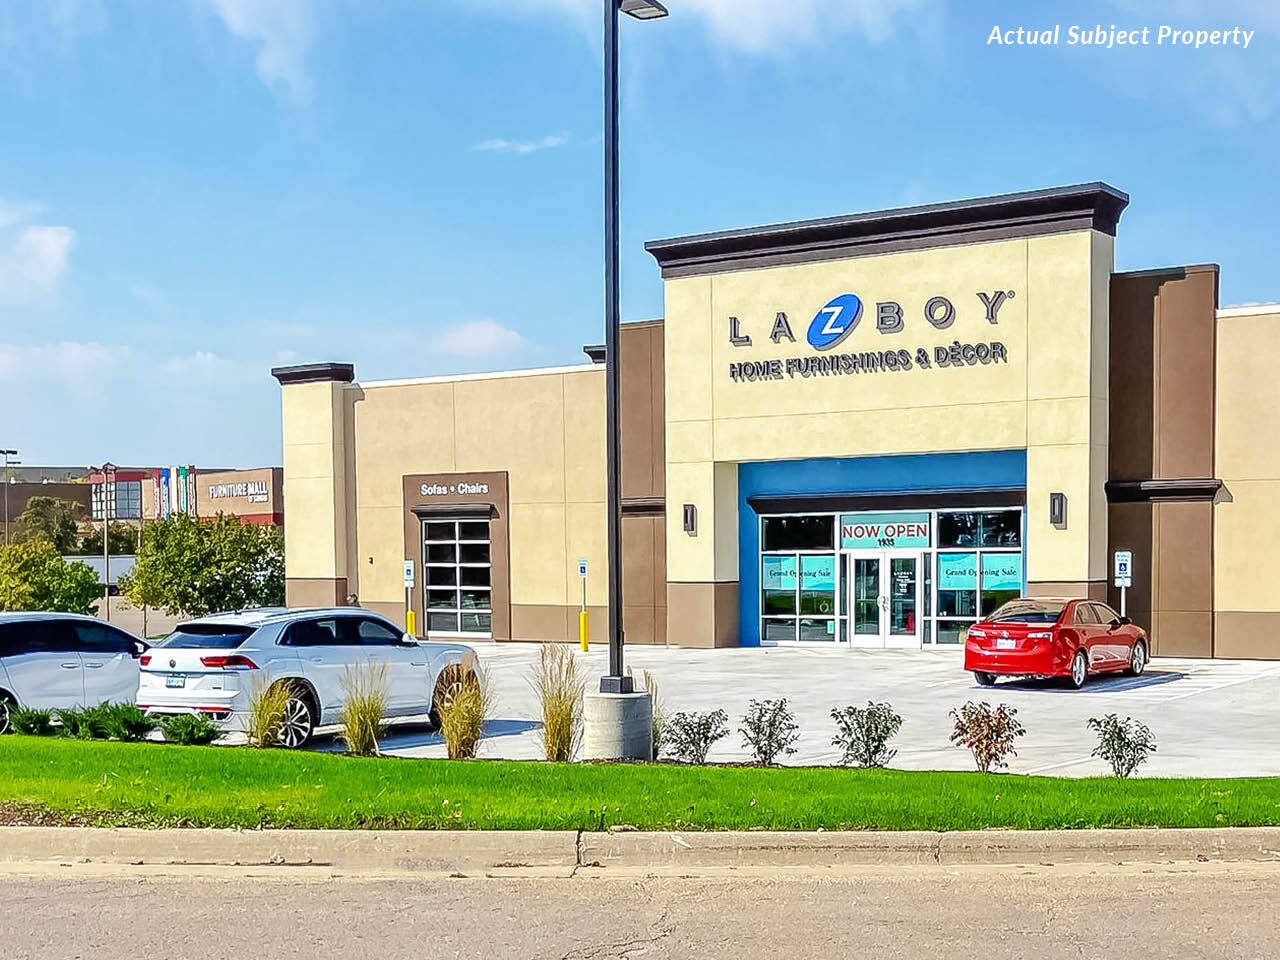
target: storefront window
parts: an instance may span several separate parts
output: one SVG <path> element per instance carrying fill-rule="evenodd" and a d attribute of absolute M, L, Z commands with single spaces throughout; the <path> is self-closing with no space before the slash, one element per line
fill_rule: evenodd
<path fill-rule="evenodd" d="M 801 583 L 800 602 L 800 612 L 804 614 L 834 616 L 835 612 L 835 555 L 800 556 Z"/>
<path fill-rule="evenodd" d="M 939 513 L 938 518 L 938 545 L 942 547 L 974 547 L 978 545 L 980 520 L 978 514 L 966 512 L 964 513 Z"/>
<path fill-rule="evenodd" d="M 1001 511 L 983 513 L 981 517 L 981 547 L 1021 547 L 1022 510 L 1006 510 Z"/>
<path fill-rule="evenodd" d="M 971 512 L 939 512 L 938 517 L 938 533 L 939 545 L 943 547 L 1021 547 L 1022 509 L 1011 509 L 995 511 Z"/>
<path fill-rule="evenodd" d="M 792 619 L 764 619 L 762 626 L 762 640 L 770 642 L 796 641 L 796 621 Z"/>
<path fill-rule="evenodd" d="M 484 635 L 491 633 L 492 616 L 489 520 L 463 520 L 459 521 L 431 521 L 423 525 L 423 543 L 426 626 L 428 633 L 454 633 Z"/>
<path fill-rule="evenodd" d="M 828 515 L 763 517 L 762 548 L 763 552 L 788 551 L 825 550 L 834 549 L 835 518 L 829 514 Z"/>
<path fill-rule="evenodd" d="M 977 554 L 973 552 L 958 553 L 938 553 L 937 580 L 938 616 L 975 617 L 977 612 Z"/>
<path fill-rule="evenodd" d="M 981 612 L 984 617 L 993 612 L 1004 603 L 1021 595 L 1023 575 L 1022 553 L 983 553 L 982 558 L 982 577 Z"/>
<path fill-rule="evenodd" d="M 814 555 L 799 554 L 769 555 L 761 557 L 761 588 L 762 640 L 804 640 L 833 641 L 836 636 L 835 616 L 836 602 L 836 557 L 834 553 Z M 797 613 L 804 619 L 795 620 Z"/>
<path fill-rule="evenodd" d="M 936 624 L 936 644 L 958 644 L 964 642 L 967 632 L 973 621 L 940 620 Z"/>

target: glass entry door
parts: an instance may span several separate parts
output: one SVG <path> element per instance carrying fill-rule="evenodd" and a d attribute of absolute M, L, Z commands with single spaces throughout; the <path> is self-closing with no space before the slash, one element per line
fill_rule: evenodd
<path fill-rule="evenodd" d="M 920 600 L 922 561 L 920 552 L 909 551 L 877 551 L 873 552 L 855 552 L 849 556 L 849 583 L 850 639 L 853 646 L 876 647 L 918 647 L 920 643 Z"/>

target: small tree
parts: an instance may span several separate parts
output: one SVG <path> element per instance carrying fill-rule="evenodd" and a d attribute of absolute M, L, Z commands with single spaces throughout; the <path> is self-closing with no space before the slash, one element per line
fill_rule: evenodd
<path fill-rule="evenodd" d="M 1016 718 L 1017 710 L 1002 703 L 994 709 L 986 702 L 977 703 L 969 702 L 958 709 L 949 712 L 955 723 L 950 739 L 953 744 L 970 749 L 979 770 L 985 773 L 992 769 L 1007 766 L 1006 757 L 1015 755 L 1014 740 L 1025 733 L 1025 729 Z"/>
<path fill-rule="evenodd" d="M 84 506 L 77 502 L 49 496 L 31 496 L 17 520 L 17 539 L 23 541 L 42 540 L 51 544 L 59 554 L 70 554 L 75 552 L 79 537 L 78 523 L 84 517 Z"/>
<path fill-rule="evenodd" d="M 201 615 L 215 611 L 279 605 L 284 603 L 284 571 L 283 536 L 277 528 L 243 523 L 236 517 L 220 515 L 211 521 L 198 521 L 184 514 L 176 514 L 147 526 L 134 568 L 120 580 L 120 592 L 134 605 L 164 609 L 169 614 Z"/>
<path fill-rule="evenodd" d="M 33 540 L 0 548 L 0 610 L 54 611 L 83 614 L 94 614 L 103 589 L 95 572 L 82 562 L 66 562 L 53 543 L 46 540 Z"/>
<path fill-rule="evenodd" d="M 135 555 L 138 548 L 138 532 L 136 527 L 123 522 L 110 522 L 108 537 L 111 555 Z M 82 555 L 101 556 L 103 551 L 102 534 L 101 527 L 99 526 L 83 537 L 76 553 Z"/>
<path fill-rule="evenodd" d="M 727 715 L 723 709 L 704 713 L 677 712 L 669 722 L 665 741 L 675 759 L 688 763 L 699 765 L 705 764 L 707 755 L 713 744 L 728 735 Z"/>
<path fill-rule="evenodd" d="M 885 767 L 898 751 L 888 748 L 888 743 L 897 733 L 903 722 L 903 718 L 895 713 L 889 703 L 876 703 L 869 701 L 865 708 L 849 706 L 841 710 L 833 707 L 830 714 L 837 727 L 837 734 L 832 741 L 833 746 L 840 748 L 842 752 L 841 765 L 855 764 L 861 767 Z"/>
<path fill-rule="evenodd" d="M 766 766 L 772 766 L 779 755 L 790 755 L 796 752 L 794 744 L 799 738 L 799 727 L 785 697 L 774 700 L 751 700 L 739 731 L 742 735 L 744 746 L 750 748 L 757 763 Z"/>
<path fill-rule="evenodd" d="M 1128 778 L 1156 751 L 1156 742 L 1149 728 L 1144 724 L 1129 717 L 1121 721 L 1116 714 L 1109 714 L 1102 718 L 1089 718 L 1087 726 L 1099 734 L 1099 743 L 1091 755 L 1108 761 L 1117 777 Z"/>

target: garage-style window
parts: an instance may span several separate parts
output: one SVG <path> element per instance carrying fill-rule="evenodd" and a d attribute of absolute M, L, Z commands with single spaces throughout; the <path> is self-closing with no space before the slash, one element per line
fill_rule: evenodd
<path fill-rule="evenodd" d="M 482 518 L 460 518 L 455 520 L 429 520 L 424 523 L 423 568 L 425 572 L 424 592 L 427 634 L 448 634 L 478 637 L 490 636 L 492 613 L 490 520 Z"/>

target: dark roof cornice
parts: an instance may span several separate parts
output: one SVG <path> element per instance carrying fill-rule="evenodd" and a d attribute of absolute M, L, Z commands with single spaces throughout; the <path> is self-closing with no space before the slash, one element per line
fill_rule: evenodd
<path fill-rule="evenodd" d="M 656 259 L 666 279 L 908 250 L 1093 229 L 1114 237 L 1119 218 L 1129 201 L 1128 195 L 1104 182 L 1082 184 L 938 204 L 933 204 L 651 241 L 645 247 Z"/>
<path fill-rule="evenodd" d="M 318 382 L 334 382 L 349 383 L 354 380 L 354 365 L 349 363 L 326 362 L 276 367 L 271 369 L 271 375 L 282 385 L 287 385 Z"/>

